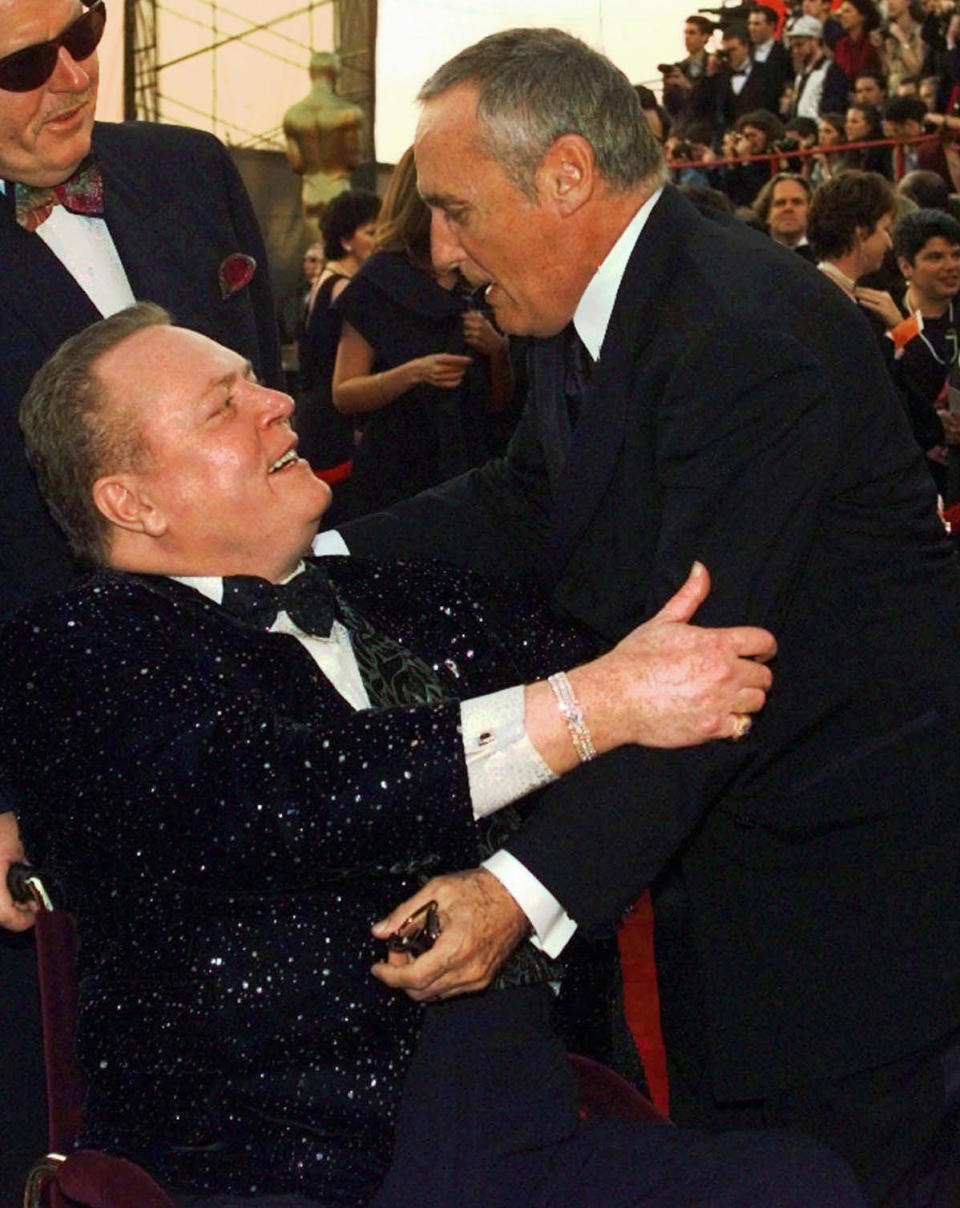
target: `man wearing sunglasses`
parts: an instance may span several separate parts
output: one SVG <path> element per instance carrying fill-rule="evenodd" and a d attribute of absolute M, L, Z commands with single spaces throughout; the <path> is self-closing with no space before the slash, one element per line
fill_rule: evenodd
<path fill-rule="evenodd" d="M 104 0 L 0 0 L 0 271 L 0 593 L 0 617 L 39 595 L 66 585 L 75 573 L 67 546 L 44 509 L 23 455 L 15 410 L 34 372 L 66 336 L 142 297 L 168 306 L 182 323 L 201 330 L 247 356 L 264 382 L 279 382 L 279 357 L 262 240 L 239 176 L 221 145 L 207 134 L 174 127 L 94 124 L 98 77 L 97 48 L 109 14 Z M 0 1095 L 0 1203 L 15 1203 L 20 1195 L 8 1183 L 23 1160 L 32 1160 L 45 1144 L 38 1041 L 31 1035 L 33 952 L 5 935 L 0 936 L 0 1067 L 4 1072 Z M 111 20 L 123 19 L 120 0 L 109 0 Z"/>

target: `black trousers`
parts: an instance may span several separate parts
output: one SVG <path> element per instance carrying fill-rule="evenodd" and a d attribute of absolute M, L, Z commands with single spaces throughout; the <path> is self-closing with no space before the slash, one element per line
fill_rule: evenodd
<path fill-rule="evenodd" d="M 845 1158 L 856 1172 L 868 1202 L 881 1208 L 955 1208 L 960 1202 L 956 1166 L 960 1160 L 960 1036 L 954 1034 L 901 1059 L 839 1079 L 788 1090 L 763 1100 L 740 1103 L 719 1103 L 711 1096 L 705 1072 L 691 1078 L 691 1069 L 670 1064 L 671 1117 L 679 1123 L 722 1133 L 740 1129 L 783 1128 L 812 1137 Z"/>
<path fill-rule="evenodd" d="M 549 990 L 535 985 L 455 999 L 428 1007 L 402 1099 L 394 1162 L 374 1208 L 594 1208 L 854 1208 L 864 1206 L 853 1175 L 842 1162 L 810 1141 L 781 1134 L 738 1134 L 723 1136 L 690 1133 L 667 1126 L 614 1119 L 580 1122 L 574 1083 L 563 1047 L 549 1027 Z"/>

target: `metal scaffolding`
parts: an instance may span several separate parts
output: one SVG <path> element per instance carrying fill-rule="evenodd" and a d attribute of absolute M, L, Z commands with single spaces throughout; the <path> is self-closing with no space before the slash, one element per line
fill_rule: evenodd
<path fill-rule="evenodd" d="M 334 46 L 344 64 L 339 93 L 357 104 L 365 114 L 365 158 L 374 159 L 373 132 L 376 0 L 273 0 L 259 6 L 257 21 L 245 17 L 220 0 L 125 0 L 126 61 L 125 84 L 125 116 L 129 119 L 178 120 L 213 130 L 233 146 L 270 149 L 283 147 L 278 115 L 274 125 L 250 129 L 231 112 L 229 100 L 220 98 L 218 60 L 225 48 L 242 42 L 252 54 L 303 72 L 313 40 L 314 18 L 323 14 L 327 21 L 332 9 Z M 175 69 L 191 60 L 209 68 L 206 104 L 197 104 L 194 97 L 178 93 Z M 197 30 L 196 43 L 183 53 L 162 58 L 160 33 L 166 18 Z M 283 27 L 298 17 L 306 19 L 310 45 L 290 37 Z M 283 9 L 263 19 L 265 10 L 275 6 Z"/>

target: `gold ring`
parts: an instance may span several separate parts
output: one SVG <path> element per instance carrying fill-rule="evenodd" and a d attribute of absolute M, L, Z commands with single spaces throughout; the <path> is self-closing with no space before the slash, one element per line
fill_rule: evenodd
<path fill-rule="evenodd" d="M 730 738 L 735 742 L 743 738 L 750 730 L 752 723 L 752 718 L 746 714 L 734 714 L 734 728 Z"/>

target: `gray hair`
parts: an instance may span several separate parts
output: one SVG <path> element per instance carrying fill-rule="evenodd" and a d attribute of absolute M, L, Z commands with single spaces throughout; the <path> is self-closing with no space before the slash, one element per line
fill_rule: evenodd
<path fill-rule="evenodd" d="M 486 152 L 498 163 L 512 183 L 531 199 L 536 200 L 535 177 L 538 166 L 554 141 L 565 134 L 581 135 L 591 145 L 599 172 L 612 190 L 624 193 L 643 183 L 660 185 L 665 171 L 661 150 L 645 121 L 636 92 L 625 75 L 606 58 L 576 38 L 557 29 L 523 28 L 496 33 L 465 49 L 439 68 L 421 88 L 418 99 L 424 103 L 460 84 L 473 84 L 478 90 L 477 116 Z"/>
<path fill-rule="evenodd" d="M 65 341 L 38 371 L 20 405 L 19 418 L 25 441 L 27 458 L 36 475 L 39 489 L 55 520 L 66 535 L 75 556 L 86 562 L 104 564 L 110 548 L 110 525 L 93 502 L 92 489 L 97 479 L 106 473 L 142 467 L 148 455 L 142 434 L 129 417 L 108 410 L 108 393 L 96 371 L 97 361 L 126 339 L 143 328 L 171 324 L 170 316 L 160 307 L 144 301 L 93 324 Z"/>

